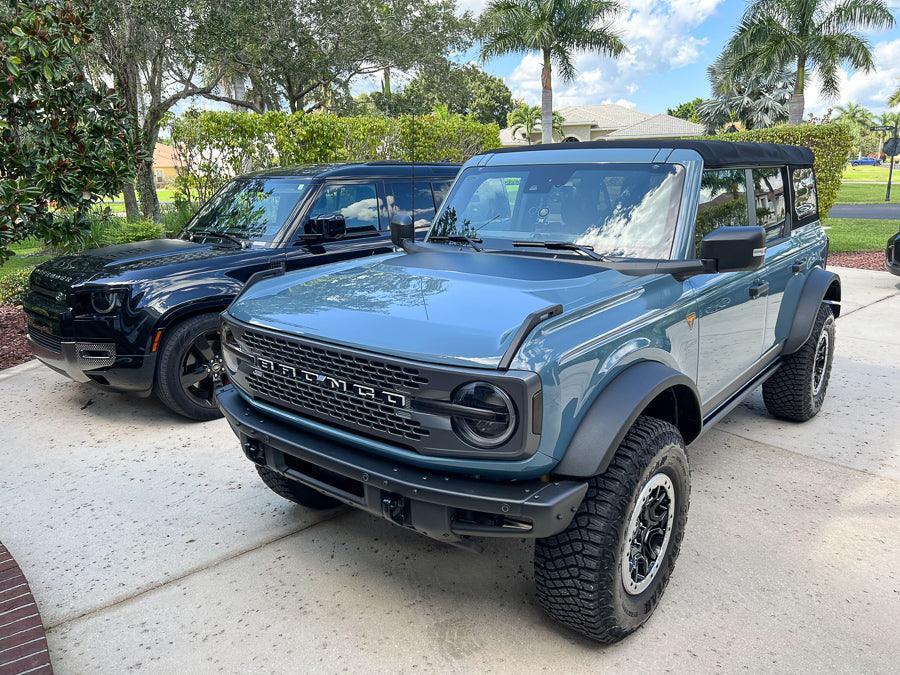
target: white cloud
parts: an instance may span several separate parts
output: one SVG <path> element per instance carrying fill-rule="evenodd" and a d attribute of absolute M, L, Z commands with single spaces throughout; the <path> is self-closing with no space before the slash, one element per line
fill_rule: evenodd
<path fill-rule="evenodd" d="M 664 72 L 685 66 L 698 60 L 707 41 L 705 37 L 693 35 L 693 31 L 711 16 L 723 0 L 623 0 L 623 11 L 613 24 L 630 50 L 616 60 L 591 53 L 578 54 L 575 60 L 578 73 L 573 83 L 561 83 L 558 73 L 554 72 L 554 107 L 593 103 L 630 96 L 638 90 L 640 81 L 649 74 Z M 540 102 L 540 81 L 541 63 L 537 53 L 524 56 L 509 77 L 508 82 L 515 96 L 535 105 Z"/>
<path fill-rule="evenodd" d="M 900 39 L 875 43 L 873 49 L 874 70 L 868 73 L 861 71 L 849 72 L 845 69 L 840 70 L 840 93 L 838 97 L 830 99 L 823 96 L 815 73 L 809 78 L 805 94 L 807 112 L 821 114 L 830 107 L 841 105 L 853 101 L 878 111 L 886 109 L 886 100 L 900 85 Z"/>

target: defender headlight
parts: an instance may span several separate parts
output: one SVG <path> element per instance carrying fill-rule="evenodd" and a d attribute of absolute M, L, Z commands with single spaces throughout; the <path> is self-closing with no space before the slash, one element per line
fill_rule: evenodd
<path fill-rule="evenodd" d="M 120 291 L 113 290 L 109 291 L 96 291 L 91 293 L 90 298 L 91 307 L 97 314 L 108 314 L 114 311 L 121 305 L 122 299 L 122 294 Z"/>
<path fill-rule="evenodd" d="M 451 419 L 452 427 L 460 438 L 471 445 L 482 448 L 493 448 L 501 445 L 510 439 L 515 430 L 517 420 L 515 407 L 509 395 L 500 388 L 488 382 L 478 381 L 462 385 L 453 393 L 452 402 L 458 407 Z"/>

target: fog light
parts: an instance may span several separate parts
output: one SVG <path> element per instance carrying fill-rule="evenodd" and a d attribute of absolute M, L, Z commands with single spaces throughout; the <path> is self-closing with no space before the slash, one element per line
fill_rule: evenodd
<path fill-rule="evenodd" d="M 506 392 L 491 383 L 478 381 L 463 385 L 455 391 L 452 400 L 454 404 L 467 408 L 465 412 L 459 411 L 452 416 L 451 420 L 454 431 L 466 442 L 477 447 L 486 448 L 496 447 L 508 441 L 515 431 L 516 423 L 516 413 L 514 404 Z"/>

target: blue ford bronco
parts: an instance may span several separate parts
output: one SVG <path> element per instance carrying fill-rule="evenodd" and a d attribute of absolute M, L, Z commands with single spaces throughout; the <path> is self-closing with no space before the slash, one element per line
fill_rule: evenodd
<path fill-rule="evenodd" d="M 111 246 L 56 258 L 35 268 L 24 303 L 30 348 L 40 361 L 73 380 L 145 397 L 153 393 L 173 411 L 191 419 L 206 420 L 221 416 L 212 395 L 223 374 L 219 335 L 220 315 L 252 275 L 273 268 L 289 271 L 390 251 L 389 222 L 393 215 L 409 215 L 426 230 L 460 166 L 451 164 L 420 164 L 373 162 L 272 169 L 239 177 L 226 184 L 194 217 L 176 239 L 161 239 Z"/>
<path fill-rule="evenodd" d="M 264 482 L 280 496 L 315 509 L 346 503 L 437 539 L 467 546 L 480 537 L 535 538 L 534 572 L 538 601 L 554 618 L 592 639 L 613 643 L 638 628 L 653 612 L 673 571 L 687 520 L 690 478 L 686 447 L 761 384 L 766 407 L 774 417 L 804 422 L 820 410 L 830 377 L 841 280 L 825 268 L 829 243 L 819 221 L 812 153 L 801 147 L 704 141 L 598 142 L 495 151 L 477 156 L 464 165 L 424 241 L 417 242 L 408 217 L 393 220 L 391 253 L 278 276 L 248 286 L 223 315 L 223 353 L 231 384 L 218 391 L 218 403 Z"/>

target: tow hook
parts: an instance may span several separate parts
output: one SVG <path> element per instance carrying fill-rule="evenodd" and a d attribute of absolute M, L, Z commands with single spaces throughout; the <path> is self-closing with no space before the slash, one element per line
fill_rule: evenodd
<path fill-rule="evenodd" d="M 399 525 L 405 525 L 405 519 L 404 515 L 406 502 L 405 498 L 399 495 L 389 494 L 382 499 L 382 513 L 383 517 Z"/>

